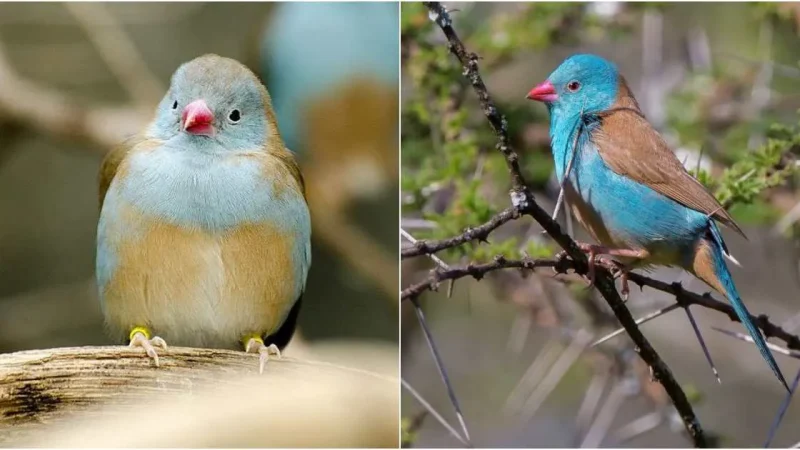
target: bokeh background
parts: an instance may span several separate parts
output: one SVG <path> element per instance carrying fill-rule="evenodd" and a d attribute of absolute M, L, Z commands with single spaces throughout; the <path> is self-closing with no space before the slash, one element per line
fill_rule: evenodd
<path fill-rule="evenodd" d="M 267 83 L 279 116 L 279 126 L 304 171 L 313 222 L 313 259 L 296 340 L 286 353 L 299 346 L 343 342 L 370 348 L 387 360 L 396 359 L 398 335 L 397 278 L 397 174 L 399 33 L 397 4 L 140 3 L 92 4 L 60 3 L 5 4 L 0 5 L 0 352 L 67 346 L 111 343 L 104 335 L 94 279 L 95 237 L 98 214 L 96 174 L 103 156 L 113 145 L 144 127 L 169 83 L 169 77 L 180 64 L 207 52 L 242 60 Z"/>
<path fill-rule="evenodd" d="M 765 314 L 791 332 L 800 333 L 799 233 L 796 223 L 800 212 L 795 163 L 800 145 L 797 110 L 800 106 L 800 8 L 797 4 L 695 3 L 446 3 L 456 31 L 470 51 L 477 52 L 484 81 L 508 123 L 512 141 L 539 203 L 552 212 L 559 189 L 553 178 L 546 108 L 524 97 L 571 53 L 594 52 L 617 63 L 650 121 L 661 131 L 688 167 L 697 170 L 720 198 L 734 205 L 730 210 L 750 240 L 722 231 L 743 268 L 731 267 L 737 286 L 753 314 Z M 517 271 L 505 271 L 481 280 L 459 279 L 449 299 L 446 284 L 419 299 L 462 407 L 475 446 L 526 447 L 683 447 L 692 445 L 668 398 L 659 388 L 653 389 L 629 338 L 623 334 L 598 348 L 586 350 L 589 343 L 619 326 L 604 301 L 585 289 L 585 282 L 567 277 L 556 281 L 548 270 L 523 279 Z M 509 206 L 509 178 L 503 158 L 494 148 L 496 141 L 442 34 L 421 4 L 402 4 L 402 155 L 402 227 L 416 238 L 452 237 Z M 641 327 L 689 395 L 699 419 L 716 446 L 762 447 L 784 393 L 753 346 L 715 331 L 711 327 L 743 332 L 741 326 L 716 312 L 692 308 L 723 382 L 716 383 L 685 313 L 679 309 Z M 402 377 L 456 428 L 460 429 L 413 310 L 408 301 L 402 305 Z M 495 254 L 551 256 L 555 246 L 528 217 L 501 227 L 483 244 L 473 244 L 438 254 L 451 266 L 490 260 Z M 405 445 L 421 447 L 446 447 L 460 444 L 405 390 L 402 405 Z M 636 318 L 674 303 L 675 298 L 647 289 L 634 289 L 627 304 Z M 795 398 L 772 445 L 786 447 L 799 442 L 800 404 Z M 423 279 L 435 265 L 422 257 L 402 261 L 402 287 Z M 677 270 L 659 269 L 650 275 L 702 293 L 710 290 L 706 285 Z M 800 366 L 795 358 L 776 356 L 787 378 L 794 378 Z M 573 236 L 587 242 L 588 236 L 576 225 Z"/>

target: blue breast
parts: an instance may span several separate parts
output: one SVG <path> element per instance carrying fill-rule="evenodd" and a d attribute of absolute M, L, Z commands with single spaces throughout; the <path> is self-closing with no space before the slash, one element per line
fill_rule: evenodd
<path fill-rule="evenodd" d="M 613 172 L 602 159 L 590 137 L 594 124 L 585 129 L 577 146 L 579 150 L 575 156 L 568 180 L 578 195 L 595 213 L 615 241 L 624 242 L 629 246 L 647 249 L 662 263 L 682 263 L 680 256 L 690 254 L 695 241 L 707 232 L 709 221 L 705 214 L 688 208 L 645 185 Z M 575 126 L 553 124 L 552 145 L 558 179 L 562 181 L 571 153 Z"/>

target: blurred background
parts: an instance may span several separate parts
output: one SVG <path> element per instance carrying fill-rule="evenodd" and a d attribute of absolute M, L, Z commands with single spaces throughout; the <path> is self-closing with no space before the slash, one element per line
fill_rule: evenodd
<path fill-rule="evenodd" d="M 207 52 L 242 60 L 265 81 L 277 109 L 280 130 L 299 159 L 304 173 L 313 222 L 313 260 L 296 338 L 287 353 L 291 356 L 293 347 L 336 342 L 368 347 L 390 359 L 397 357 L 397 182 L 399 20 L 397 4 L 131 3 L 0 4 L 0 352 L 67 346 L 111 344 L 104 335 L 94 279 L 95 237 L 98 215 L 96 175 L 103 155 L 114 145 L 144 127 L 167 88 L 171 74 L 181 64 Z"/>
<path fill-rule="evenodd" d="M 558 192 L 549 145 L 549 124 L 545 106 L 525 100 L 525 95 L 572 53 L 593 52 L 617 63 L 650 121 L 660 130 L 681 159 L 726 204 L 750 240 L 722 231 L 743 268 L 731 267 L 737 286 L 753 314 L 766 314 L 790 333 L 800 334 L 799 226 L 800 204 L 795 163 L 800 147 L 797 110 L 800 106 L 800 5 L 789 3 L 503 3 L 483 4 L 447 2 L 454 28 L 469 50 L 480 55 L 479 66 L 490 93 L 508 122 L 512 141 L 539 203 L 552 212 Z M 603 300 L 573 276 L 555 279 L 549 270 L 523 278 L 517 270 L 493 273 L 482 281 L 458 280 L 449 299 L 446 284 L 419 299 L 459 400 L 475 446 L 524 447 L 691 447 L 681 422 L 660 386 L 649 383 L 649 375 L 625 333 L 593 349 L 588 344 L 619 326 Z M 405 3 L 401 7 L 402 133 L 402 228 L 416 238 L 445 238 L 484 222 L 509 205 L 509 174 L 493 135 L 456 58 L 448 52 L 444 36 L 421 4 Z M 696 307 L 691 309 L 723 381 L 718 385 L 685 313 L 677 310 L 640 327 L 688 394 L 700 421 L 715 446 L 761 447 L 785 393 L 753 346 L 711 329 L 744 330 L 720 313 Z M 458 423 L 410 303 L 402 304 L 402 378 L 459 430 Z M 548 257 L 557 249 L 529 217 L 505 225 L 491 235 L 488 243 L 472 244 L 437 254 L 451 266 L 490 261 L 495 255 Z M 401 397 L 405 446 L 444 447 L 460 445 L 406 389 Z M 636 319 L 673 303 L 675 298 L 647 288 L 633 290 L 627 304 Z M 772 445 L 786 447 L 799 442 L 800 403 L 795 398 Z M 425 278 L 435 264 L 421 256 L 402 262 L 402 288 Z M 711 289 L 687 274 L 660 268 L 649 275 L 703 294 Z M 797 359 L 775 354 L 788 380 L 800 369 Z M 586 233 L 560 218 L 578 240 L 588 241 Z"/>

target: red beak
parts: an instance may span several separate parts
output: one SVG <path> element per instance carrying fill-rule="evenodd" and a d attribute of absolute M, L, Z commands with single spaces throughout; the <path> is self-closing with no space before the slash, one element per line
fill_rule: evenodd
<path fill-rule="evenodd" d="M 527 98 L 533 100 L 548 103 L 552 102 L 558 99 L 558 95 L 557 95 L 554 87 L 548 79 L 544 81 L 535 87 L 527 94 Z"/>
<path fill-rule="evenodd" d="M 213 113 L 207 105 L 204 100 L 200 99 L 188 104 L 184 109 L 182 115 L 182 129 L 187 132 L 194 135 L 213 136 L 215 132 L 213 125 L 214 119 Z"/>

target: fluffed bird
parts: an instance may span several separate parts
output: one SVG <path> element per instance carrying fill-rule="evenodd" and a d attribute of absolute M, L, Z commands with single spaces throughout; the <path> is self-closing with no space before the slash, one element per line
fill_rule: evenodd
<path fill-rule="evenodd" d="M 589 255 L 591 280 L 595 255 L 614 256 L 621 270 L 623 296 L 628 294 L 626 273 L 632 268 L 656 265 L 675 266 L 685 269 L 727 297 L 740 320 L 754 340 L 762 356 L 781 383 L 789 390 L 782 373 L 738 293 L 724 258 L 734 261 L 727 248 L 716 221 L 745 236 L 729 214 L 708 190 L 687 171 L 660 135 L 646 119 L 625 80 L 614 64 L 596 55 L 580 54 L 566 59 L 546 80 L 532 89 L 526 97 L 545 103 L 550 115 L 550 136 L 557 177 L 564 187 L 564 195 L 575 217 L 600 245 L 579 244 Z"/>
<path fill-rule="evenodd" d="M 166 343 L 197 347 L 238 348 L 260 355 L 260 372 L 273 354 L 278 356 L 293 335 L 311 261 L 310 239 L 311 227 L 302 175 L 291 153 L 283 145 L 267 89 L 249 69 L 237 61 L 215 55 L 204 55 L 180 66 L 172 77 L 170 88 L 157 107 L 154 119 L 142 133 L 106 155 L 100 170 L 100 215 L 98 228 L 96 271 L 99 295 L 107 329 L 114 338 L 144 349 L 158 366 L 156 347 L 166 348 Z"/>

